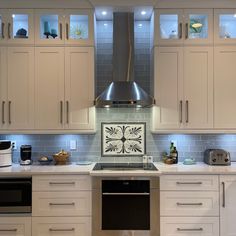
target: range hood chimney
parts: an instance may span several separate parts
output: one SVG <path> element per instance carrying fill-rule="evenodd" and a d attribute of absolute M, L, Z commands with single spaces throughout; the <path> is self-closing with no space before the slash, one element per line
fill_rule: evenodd
<path fill-rule="evenodd" d="M 113 82 L 103 91 L 101 95 L 96 98 L 95 103 L 96 107 L 151 107 L 154 103 L 154 99 L 149 95 L 133 80 L 134 76 L 134 13 L 119 12 L 115 12 L 113 16 Z"/>

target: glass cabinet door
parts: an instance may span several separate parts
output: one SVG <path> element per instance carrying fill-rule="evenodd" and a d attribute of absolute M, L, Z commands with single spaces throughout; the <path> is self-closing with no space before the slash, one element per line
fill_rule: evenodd
<path fill-rule="evenodd" d="M 38 10 L 36 13 L 36 20 L 35 24 L 36 32 L 36 43 L 45 44 L 53 44 L 64 43 L 64 36 L 63 32 L 64 20 L 64 11 L 62 10 Z"/>
<path fill-rule="evenodd" d="M 215 10 L 215 40 L 216 42 L 225 43 L 235 43 L 236 41 L 236 9 L 223 9 L 219 10 Z"/>
<path fill-rule="evenodd" d="M 185 30 L 184 28 L 185 36 L 185 43 L 200 44 L 209 43 L 213 43 L 213 39 L 212 35 L 213 29 L 213 14 L 212 10 L 206 10 L 200 9 L 202 10 L 186 10 L 184 11 L 185 21 Z"/>
<path fill-rule="evenodd" d="M 7 38 L 6 33 L 6 29 L 7 21 L 6 14 L 2 11 L 0 11 L 0 42 L 4 42 Z"/>
<path fill-rule="evenodd" d="M 9 13 L 9 21 L 6 27 L 7 35 L 8 40 L 13 43 L 18 43 L 22 44 L 27 43 L 33 43 L 34 41 L 34 29 L 33 24 L 34 26 L 33 19 L 33 10 L 10 10 Z"/>
<path fill-rule="evenodd" d="M 177 43 L 182 43 L 182 10 L 159 10 L 157 16 L 158 24 L 157 22 L 158 28 L 158 39 L 156 43 L 159 44 L 168 43 L 166 44 Z"/>
<path fill-rule="evenodd" d="M 84 10 L 67 10 L 66 13 L 66 43 L 77 44 L 93 44 L 93 23 L 92 12 Z"/>

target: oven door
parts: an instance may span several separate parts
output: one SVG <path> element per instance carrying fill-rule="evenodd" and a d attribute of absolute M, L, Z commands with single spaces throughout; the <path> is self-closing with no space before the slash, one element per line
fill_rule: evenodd
<path fill-rule="evenodd" d="M 3 178 L 5 179 L 0 179 L 0 213 L 31 213 L 32 199 L 32 180 L 27 178 Z"/>
<path fill-rule="evenodd" d="M 140 236 L 159 236 L 159 192 L 159 178 L 144 178 L 140 177 L 136 178 L 132 177 L 118 177 L 114 178 L 104 177 L 93 177 L 93 227 L 92 236 L 121 236 L 125 235 Z"/>

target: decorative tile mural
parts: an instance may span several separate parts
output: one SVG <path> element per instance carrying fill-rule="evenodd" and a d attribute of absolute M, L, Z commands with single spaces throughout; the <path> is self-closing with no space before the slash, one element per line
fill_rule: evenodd
<path fill-rule="evenodd" d="M 101 154 L 104 158 L 104 156 L 143 156 L 146 152 L 146 123 L 142 122 L 136 123 L 102 123 L 101 132 L 102 137 L 101 141 L 102 143 Z"/>

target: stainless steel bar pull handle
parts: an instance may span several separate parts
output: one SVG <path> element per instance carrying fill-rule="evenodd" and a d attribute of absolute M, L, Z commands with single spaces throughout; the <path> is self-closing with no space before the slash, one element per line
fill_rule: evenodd
<path fill-rule="evenodd" d="M 15 229 L 0 229 L 0 232 L 16 232 L 17 230 L 17 228 L 13 228 Z"/>
<path fill-rule="evenodd" d="M 179 23 L 178 33 L 179 35 L 179 39 L 182 39 L 182 35 L 183 27 L 182 23 Z"/>
<path fill-rule="evenodd" d="M 63 124 L 63 101 L 60 101 L 60 123 Z"/>
<path fill-rule="evenodd" d="M 186 123 L 190 122 L 189 121 L 189 102 L 190 101 L 186 100 Z"/>
<path fill-rule="evenodd" d="M 183 113 L 182 115 L 183 107 L 183 102 L 181 99 L 180 104 L 180 123 L 184 122 L 183 121 Z"/>
<path fill-rule="evenodd" d="M 188 33 L 189 27 L 187 22 L 185 25 L 185 39 L 188 39 L 189 31 Z"/>
<path fill-rule="evenodd" d="M 75 182 L 49 182 L 50 185 L 75 185 Z"/>
<path fill-rule="evenodd" d="M 11 23 L 8 23 L 8 37 L 10 40 L 11 36 Z"/>
<path fill-rule="evenodd" d="M 126 195 L 139 196 L 147 196 L 151 194 L 149 193 L 102 193 L 102 195 L 106 195 L 110 196 L 108 195 L 112 196 L 117 195 L 122 196 L 123 195 L 128 196 Z"/>
<path fill-rule="evenodd" d="M 2 22 L 1 27 L 2 33 L 1 31 L 2 35 L 2 39 L 6 38 L 5 37 L 4 33 L 5 29 L 5 24 L 6 23 Z"/>
<path fill-rule="evenodd" d="M 66 116 L 67 120 L 67 124 L 69 124 L 69 101 L 66 101 L 66 114 L 67 118 Z"/>
<path fill-rule="evenodd" d="M 177 231 L 203 231 L 203 228 L 177 228 Z"/>
<path fill-rule="evenodd" d="M 69 25 L 70 24 L 66 23 L 66 39 L 69 40 Z"/>
<path fill-rule="evenodd" d="M 62 229 L 56 228 L 49 228 L 49 231 L 54 232 L 52 231 L 57 232 L 62 232 L 71 231 L 75 231 L 75 228 Z"/>
<path fill-rule="evenodd" d="M 226 203 L 225 198 L 226 198 L 225 193 L 225 182 L 222 182 L 223 193 L 222 200 L 222 207 L 225 208 L 226 207 Z"/>
<path fill-rule="evenodd" d="M 76 204 L 73 202 L 71 203 L 49 203 L 50 206 L 72 206 Z"/>
<path fill-rule="evenodd" d="M 181 206 L 201 206 L 204 204 L 202 203 L 183 203 L 177 202 L 176 205 Z"/>
<path fill-rule="evenodd" d="M 181 185 L 200 185 L 203 183 L 201 182 L 176 182 L 176 184 Z"/>
<path fill-rule="evenodd" d="M 59 24 L 60 30 L 60 38 L 62 41 L 62 23 Z"/>
<path fill-rule="evenodd" d="M 9 111 L 8 116 L 9 120 L 9 124 L 11 124 L 11 101 L 9 101 L 8 106 L 8 113 Z"/>
<path fill-rule="evenodd" d="M 2 101 L 2 124 L 5 124 L 5 116 L 4 112 L 5 108 L 5 101 Z"/>

